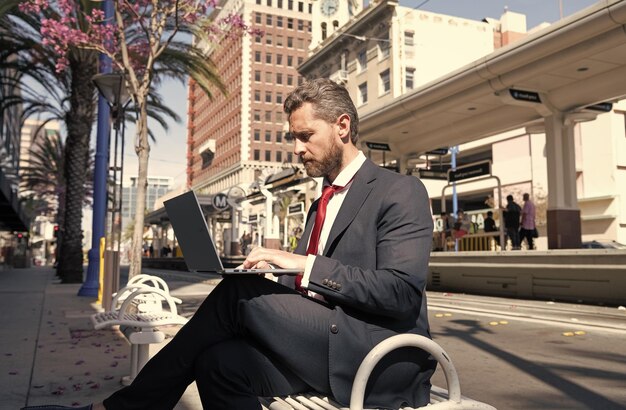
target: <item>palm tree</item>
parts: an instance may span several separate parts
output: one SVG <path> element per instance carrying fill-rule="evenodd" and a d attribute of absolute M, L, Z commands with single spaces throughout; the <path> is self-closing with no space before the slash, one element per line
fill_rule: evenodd
<path fill-rule="evenodd" d="M 0 101 L 0 113 L 18 103 L 23 106 L 22 121 L 36 113 L 45 113 L 49 119 L 56 119 L 64 122 L 67 133 L 64 160 L 63 177 L 66 183 L 63 202 L 59 208 L 60 235 L 63 239 L 60 246 L 57 273 L 64 283 L 78 283 L 83 281 L 82 228 L 82 211 L 88 175 L 84 170 L 89 169 L 89 146 L 90 136 L 95 117 L 95 87 L 90 79 L 97 73 L 98 53 L 94 50 L 72 47 L 67 55 L 69 64 L 68 70 L 58 73 L 56 69 L 57 55 L 52 46 L 43 44 L 41 33 L 41 17 L 53 18 L 57 15 L 53 9 L 46 9 L 43 16 L 33 16 L 18 10 L 19 0 L 4 0 L 0 6 L 0 67 L 9 69 L 13 75 L 0 77 L 0 83 L 16 87 L 22 91 L 11 98 Z M 151 104 L 146 114 L 167 129 L 166 117 L 180 120 L 175 113 L 163 105 L 159 96 L 153 93 L 147 97 Z M 89 13 L 94 2 L 82 0 L 78 3 L 85 13 Z"/>
<path fill-rule="evenodd" d="M 24 111 L 24 116 L 44 111 L 52 118 L 64 121 L 67 134 L 65 151 L 63 176 L 66 182 L 64 197 L 64 205 L 60 209 L 60 230 L 62 237 L 57 268 L 57 272 L 63 283 L 78 283 L 83 281 L 82 228 L 82 210 L 85 193 L 86 170 L 89 163 L 89 143 L 91 130 L 95 117 L 95 88 L 91 79 L 97 72 L 97 52 L 73 47 L 68 54 L 69 68 L 65 73 L 57 73 L 55 67 L 56 58 L 53 48 L 45 45 L 40 35 L 41 19 L 21 12 L 17 7 L 19 0 L 5 0 L 0 11 L 1 24 L 0 35 L 0 47 L 3 51 L 1 64 L 10 66 L 20 75 L 16 78 L 22 88 L 22 101 L 28 107 Z M 43 93 L 24 84 L 26 77 L 43 89 Z M 54 18 L 56 14 L 55 9 L 47 8 L 44 17 Z M 89 10 L 92 6 L 91 1 L 79 1 L 80 7 Z M 4 57 L 10 55 L 18 57 L 9 62 Z"/>

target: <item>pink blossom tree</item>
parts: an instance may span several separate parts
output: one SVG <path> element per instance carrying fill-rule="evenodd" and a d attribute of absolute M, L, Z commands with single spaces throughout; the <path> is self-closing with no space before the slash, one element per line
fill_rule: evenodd
<path fill-rule="evenodd" d="M 41 19 L 41 34 L 44 42 L 53 47 L 57 55 L 56 69 L 60 72 L 68 68 L 68 51 L 75 48 L 97 51 L 110 57 L 113 67 L 123 74 L 133 103 L 138 113 L 135 141 L 135 151 L 138 157 L 138 174 L 134 229 L 131 250 L 130 278 L 140 273 L 149 157 L 148 97 L 156 82 L 167 76 L 178 78 L 188 75 L 211 97 L 212 89 L 225 90 L 212 64 L 199 44 L 216 43 L 224 37 L 237 37 L 248 34 L 255 35 L 263 34 L 248 27 L 239 14 L 229 14 L 224 18 L 216 20 L 210 18 L 210 11 L 217 6 L 217 0 L 113 0 L 114 10 L 114 22 L 104 21 L 104 13 L 99 9 L 92 9 L 89 14 L 82 12 L 86 8 L 77 6 L 76 2 L 82 0 L 26 0 L 20 5 L 23 12 L 41 14 L 44 9 L 54 7 L 57 11 L 54 18 Z M 181 33 L 192 34 L 196 40 L 192 43 L 181 37 Z"/>

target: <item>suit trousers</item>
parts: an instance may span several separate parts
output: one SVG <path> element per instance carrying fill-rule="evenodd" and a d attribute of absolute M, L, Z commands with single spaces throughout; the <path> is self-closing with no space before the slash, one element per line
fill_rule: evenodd
<path fill-rule="evenodd" d="M 260 409 L 258 397 L 292 394 L 314 389 L 330 395 L 328 364 L 328 329 L 332 309 L 285 286 L 255 275 L 232 275 L 224 278 L 207 297 L 187 324 L 182 327 L 173 339 L 146 364 L 131 385 L 119 390 L 104 401 L 106 410 L 173 409 L 189 384 L 196 381 L 204 409 Z"/>

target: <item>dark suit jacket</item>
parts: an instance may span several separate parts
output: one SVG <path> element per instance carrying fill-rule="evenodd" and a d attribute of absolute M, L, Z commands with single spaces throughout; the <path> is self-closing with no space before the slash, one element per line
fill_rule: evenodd
<path fill-rule="evenodd" d="M 332 308 L 331 323 L 327 328 L 329 343 L 328 359 L 330 384 L 334 397 L 342 404 L 348 404 L 354 376 L 363 358 L 379 342 L 397 333 L 413 333 L 430 337 L 424 290 L 427 279 L 427 268 L 431 245 L 433 227 L 427 193 L 422 183 L 414 177 L 401 175 L 381 168 L 367 160 L 357 173 L 333 225 L 322 256 L 317 256 L 310 278 L 309 289 L 323 296 Z M 406 348 L 392 353 L 376 368 L 366 391 L 366 406 L 399 406 L 404 403 L 414 406 L 428 404 L 430 388 L 429 380 L 436 364 L 429 355 L 414 349 Z M 309 238 L 318 206 L 315 201 L 309 212 L 303 238 Z M 302 240 L 295 253 L 305 254 L 307 240 Z M 293 277 L 281 277 L 281 283 L 293 287 Z"/>

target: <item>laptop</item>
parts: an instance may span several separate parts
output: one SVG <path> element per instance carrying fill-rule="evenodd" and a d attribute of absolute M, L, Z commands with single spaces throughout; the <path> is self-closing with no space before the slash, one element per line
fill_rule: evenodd
<path fill-rule="evenodd" d="M 285 274 L 298 274 L 301 270 L 287 269 L 225 269 L 219 257 L 198 200 L 194 191 L 189 191 L 178 196 L 163 202 L 189 270 L 196 272 L 218 273 L 223 275 L 234 274 L 262 274 L 266 273 Z"/>

